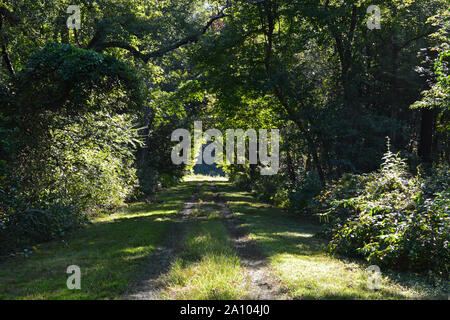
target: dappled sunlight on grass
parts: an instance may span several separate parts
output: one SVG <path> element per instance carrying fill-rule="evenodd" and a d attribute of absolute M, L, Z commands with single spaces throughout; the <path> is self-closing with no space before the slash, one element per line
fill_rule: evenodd
<path fill-rule="evenodd" d="M 261 245 L 269 260 L 272 267 L 281 279 L 291 298 L 312 299 L 409 299 L 426 298 L 439 296 L 424 279 L 411 274 L 383 273 L 380 290 L 369 290 L 367 284 L 367 276 L 365 271 L 367 264 L 362 261 L 353 261 L 343 260 L 327 255 L 324 250 L 327 241 L 313 236 L 321 229 L 318 225 L 303 221 L 294 215 L 254 200 L 247 192 L 238 192 L 230 184 L 221 184 L 220 191 L 225 197 L 236 216 L 242 221 L 242 225 L 249 229 L 250 233 L 249 237 Z M 414 285 L 405 281 L 399 279 L 415 279 Z"/>
<path fill-rule="evenodd" d="M 200 189 L 199 199 L 187 224 L 174 217 L 194 192 L 199 180 L 186 181 L 176 187 L 158 193 L 156 197 L 159 201 L 148 204 L 143 202 L 132 204 L 113 214 L 94 218 L 93 223 L 61 240 L 38 245 L 38 251 L 29 258 L 14 258 L 0 263 L 0 299 L 114 299 L 124 293 L 129 283 L 173 230 L 187 229 L 183 250 L 171 266 L 170 270 L 163 280 L 167 287 L 161 298 L 168 299 L 241 299 L 247 297 L 252 288 L 248 276 L 234 249 L 220 213 L 222 209 L 215 201 L 215 195 L 207 182 Z M 270 266 L 279 278 L 289 297 L 305 299 L 405 299 L 443 297 L 445 293 L 437 291 L 421 277 L 407 273 L 382 272 L 381 286 L 379 290 L 369 290 L 367 286 L 366 263 L 358 260 L 341 259 L 327 255 L 324 250 L 327 241 L 314 236 L 321 229 L 318 225 L 301 219 L 294 215 L 255 200 L 248 193 L 236 191 L 228 182 L 220 181 L 215 183 L 219 191 L 235 214 L 235 219 L 248 229 L 248 238 L 258 244 L 267 257 Z M 67 276 L 66 271 L 68 265 L 79 265 L 82 273 L 82 290 L 67 290 L 66 285 Z"/>
<path fill-rule="evenodd" d="M 55 241 L 39 245 L 39 253 L 27 259 L 15 258 L 0 264 L 0 298 L 5 299 L 107 299 L 119 297 L 124 291 L 137 270 L 145 263 L 156 247 L 160 245 L 171 226 L 176 223 L 173 218 L 193 191 L 195 184 L 186 183 L 180 186 L 161 192 L 156 196 L 164 202 L 156 204 L 135 203 L 112 215 L 95 218 L 91 224 L 62 241 Z M 81 290 L 68 290 L 66 286 L 67 275 L 66 270 L 69 265 L 78 265 L 81 269 Z"/>
<path fill-rule="evenodd" d="M 285 254 L 272 255 L 270 260 L 276 271 L 288 287 L 292 297 L 307 299 L 359 299 L 414 298 L 418 294 L 411 290 L 394 286 L 386 278 L 382 280 L 380 289 L 376 291 L 367 289 L 367 277 L 362 267 L 357 264 L 345 263 L 341 261 L 324 256 L 315 256 L 296 254 Z"/>
<path fill-rule="evenodd" d="M 166 277 L 165 282 L 168 288 L 161 298 L 168 299 L 238 299 L 244 296 L 247 292 L 247 282 L 244 271 L 240 264 L 239 260 L 232 248 L 225 228 L 219 219 L 203 221 L 190 227 L 188 236 L 185 242 L 183 253 L 179 257 L 172 266 L 170 271 Z"/>
<path fill-rule="evenodd" d="M 183 181 L 187 182 L 196 181 L 200 181 L 209 182 L 213 181 L 220 182 L 224 182 L 228 181 L 228 177 L 212 176 L 203 175 L 195 174 L 197 175 L 191 174 L 183 177 Z"/>
<path fill-rule="evenodd" d="M 200 189 L 199 204 L 193 214 L 196 220 L 189 225 L 182 252 L 172 265 L 169 272 L 163 280 L 167 288 L 160 298 L 167 299 L 212 299 L 216 300 L 229 299 L 240 299 L 246 296 L 249 290 L 249 281 L 229 238 L 227 228 L 223 225 L 220 213 L 221 206 L 212 204 L 213 194 L 210 190 L 210 186 L 204 184 Z"/>
<path fill-rule="evenodd" d="M 287 232 L 277 232 L 273 234 L 274 236 L 288 238 L 294 239 L 297 238 L 309 238 L 314 236 L 314 234 L 310 233 L 300 233 L 285 231 Z"/>

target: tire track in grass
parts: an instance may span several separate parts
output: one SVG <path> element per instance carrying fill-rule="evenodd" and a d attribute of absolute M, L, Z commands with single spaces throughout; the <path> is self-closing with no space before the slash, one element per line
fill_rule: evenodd
<path fill-rule="evenodd" d="M 211 190 L 215 195 L 215 201 L 221 208 L 221 213 L 229 233 L 234 243 L 234 247 L 241 262 L 251 283 L 248 299 L 255 300 L 284 300 L 289 299 L 283 286 L 280 279 L 275 276 L 268 263 L 267 258 L 256 241 L 249 238 L 248 230 L 242 226 L 242 221 L 235 217 L 233 213 L 221 196 L 213 182 L 210 182 Z"/>
<path fill-rule="evenodd" d="M 169 230 L 162 246 L 149 258 L 149 262 L 141 274 L 131 283 L 127 294 L 121 298 L 125 300 L 155 300 L 165 291 L 165 286 L 162 279 L 169 270 L 172 263 L 180 252 L 182 248 L 183 241 L 189 221 L 189 217 L 191 216 L 195 206 L 198 201 L 200 190 L 202 183 L 198 183 L 194 194 L 186 201 L 174 220 L 174 224 Z"/>
<path fill-rule="evenodd" d="M 143 277 L 137 281 L 133 291 L 125 299 L 149 300 L 162 299 L 248 299 L 255 300 L 288 299 L 281 286 L 281 282 L 273 273 L 257 242 L 249 239 L 247 230 L 241 226 L 241 222 L 235 217 L 216 189 L 214 182 L 210 182 L 211 195 L 203 194 L 202 183 L 198 184 L 195 192 L 189 200 L 184 203 L 184 207 L 177 216 L 177 222 L 169 232 L 164 244 L 157 254 L 153 255 Z"/>
<path fill-rule="evenodd" d="M 245 269 L 240 262 L 221 214 L 221 208 L 211 195 L 209 184 L 201 188 L 199 200 L 189 218 L 190 222 L 185 236 L 183 250 L 172 264 L 169 272 L 162 276 L 162 281 L 166 283 L 166 288 L 159 298 L 173 300 L 191 299 L 196 300 L 234 300 L 248 298 L 248 293 L 251 286 Z"/>

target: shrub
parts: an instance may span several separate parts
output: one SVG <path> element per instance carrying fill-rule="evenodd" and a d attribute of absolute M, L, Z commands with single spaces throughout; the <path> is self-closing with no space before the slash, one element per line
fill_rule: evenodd
<path fill-rule="evenodd" d="M 330 238 L 328 249 L 332 253 L 363 257 L 375 264 L 404 270 L 429 271 L 448 277 L 448 266 L 450 261 L 449 242 L 450 238 L 449 221 L 449 204 L 448 169 L 438 168 L 430 178 L 414 177 L 409 174 L 404 160 L 388 151 L 383 158 L 381 170 L 372 174 L 347 176 L 332 185 L 310 205 L 317 211 L 325 213 L 329 219 L 324 234 Z"/>
<path fill-rule="evenodd" d="M 87 222 L 86 217 L 75 211 L 74 208 L 55 206 L 46 210 L 33 209 L 0 215 L 0 253 L 3 254 L 15 250 L 20 249 L 28 245 L 39 243 L 62 237 L 68 232 L 72 231 L 78 228 L 85 222 Z"/>
<path fill-rule="evenodd" d="M 286 191 L 286 178 L 282 175 L 273 175 L 271 176 L 259 176 L 256 181 L 254 181 L 252 185 L 252 189 L 257 199 L 260 200 L 278 205 L 282 205 L 283 199 L 284 201 L 282 194 L 285 189 Z"/>
<path fill-rule="evenodd" d="M 308 205 L 311 200 L 316 196 L 317 196 L 322 188 L 322 185 L 319 178 L 317 173 L 314 171 L 305 174 L 302 180 L 293 187 L 293 191 L 289 194 L 289 203 L 290 207 L 297 211 L 302 212 Z"/>
<path fill-rule="evenodd" d="M 229 175 L 230 173 L 230 179 L 237 187 L 241 189 L 250 191 L 252 189 L 253 183 L 252 181 L 249 173 L 245 171 L 244 172 L 238 171 L 235 172 L 230 170 Z"/>
<path fill-rule="evenodd" d="M 137 130 L 138 117 L 137 112 L 142 105 L 141 84 L 133 71 L 124 63 L 111 56 L 104 55 L 91 51 L 55 43 L 35 52 L 23 68 L 7 81 L 7 86 L 0 83 L 0 238 L 2 251 L 56 238 L 77 227 L 84 221 L 84 216 L 104 208 L 109 209 L 120 205 L 132 195 L 138 183 L 136 172 L 135 153 L 142 139 Z"/>

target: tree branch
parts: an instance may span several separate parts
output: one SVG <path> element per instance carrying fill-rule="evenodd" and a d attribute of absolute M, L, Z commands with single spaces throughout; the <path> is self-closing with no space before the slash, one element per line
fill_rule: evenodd
<path fill-rule="evenodd" d="M 2 44 L 2 57 L 4 62 L 7 69 L 11 75 L 14 75 L 15 73 L 14 69 L 10 60 L 7 52 L 7 48 L 5 44 Z"/>
<path fill-rule="evenodd" d="M 406 48 L 409 44 L 413 42 L 421 39 L 427 36 L 428 36 L 434 32 L 436 31 L 434 30 L 429 30 L 421 34 L 417 35 L 417 36 L 406 41 L 402 44 L 399 47 L 400 50 Z"/>
<path fill-rule="evenodd" d="M 0 7 L 0 16 L 1 16 L 5 17 L 7 21 L 14 25 L 16 25 L 19 23 L 19 19 L 10 11 L 6 8 L 4 7 Z"/>
<path fill-rule="evenodd" d="M 7 69 L 11 75 L 14 75 L 15 73 L 14 69 L 8 54 L 7 51 L 7 47 L 6 43 L 4 43 L 1 45 L 2 53 L 2 57 L 5 65 Z M 3 25 L 4 14 L 1 11 L 0 13 L 0 30 L 2 29 Z"/>
<path fill-rule="evenodd" d="M 97 32 L 93 39 L 92 39 L 87 47 L 88 49 L 91 48 L 97 51 L 102 51 L 107 48 L 119 48 L 127 50 L 133 54 L 137 58 L 147 63 L 151 58 L 159 57 L 167 53 L 190 43 L 194 43 L 198 41 L 201 36 L 207 32 L 207 31 L 215 21 L 228 16 L 223 12 L 227 9 L 231 7 L 231 5 L 227 5 L 222 7 L 217 15 L 211 17 L 209 21 L 197 32 L 187 36 L 184 38 L 174 43 L 149 53 L 143 53 L 129 44 L 124 42 L 116 41 L 95 43 L 103 37 Z"/>

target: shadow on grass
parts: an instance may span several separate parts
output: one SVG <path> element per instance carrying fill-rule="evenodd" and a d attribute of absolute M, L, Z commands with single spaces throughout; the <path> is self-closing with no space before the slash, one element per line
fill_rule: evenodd
<path fill-rule="evenodd" d="M 166 299 L 221 300 L 237 299 L 243 296 L 246 289 L 246 280 L 244 271 L 240 264 L 229 238 L 227 230 L 224 225 L 221 218 L 213 218 L 205 220 L 201 220 L 194 218 L 186 229 L 186 235 L 182 251 L 171 266 L 170 271 L 164 276 L 163 281 L 165 285 L 165 289 L 160 298 Z"/>
<path fill-rule="evenodd" d="M 74 233 L 65 239 L 38 245 L 38 251 L 29 258 L 13 258 L 0 265 L 0 299 L 109 299 L 116 298 L 124 293 L 130 280 L 134 278 L 136 273 L 148 260 L 158 247 L 162 245 L 167 234 L 178 223 L 175 218 L 178 211 L 193 191 L 194 183 L 185 183 L 179 187 L 163 191 L 158 196 L 164 203 L 148 205 L 143 203 L 135 204 L 116 214 L 98 219 L 92 224 Z M 66 285 L 67 277 L 66 270 L 69 265 L 78 265 L 81 270 L 81 290 L 69 290 Z"/>
<path fill-rule="evenodd" d="M 419 298 L 441 298 L 445 295 L 436 294 L 426 279 L 412 274 L 389 272 L 383 272 L 383 284 L 379 290 L 372 290 L 367 287 L 367 277 L 364 270 L 369 265 L 361 260 L 338 257 L 332 257 L 326 254 L 325 249 L 327 242 L 315 236 L 320 229 L 320 225 L 298 219 L 294 215 L 255 200 L 249 193 L 236 191 L 229 183 L 215 183 L 225 197 L 236 216 L 251 233 L 251 237 L 255 239 L 274 266 L 281 274 L 293 298 L 310 299 L 406 299 L 412 297 L 412 292 L 419 290 L 420 294 Z"/>

